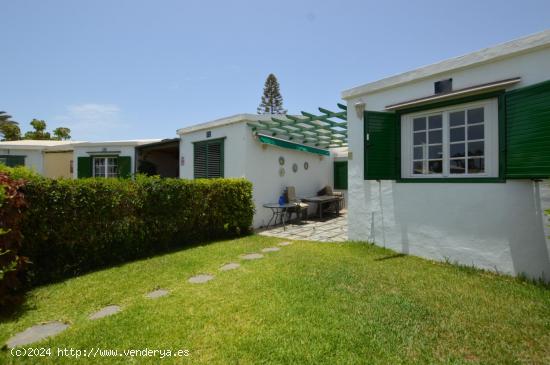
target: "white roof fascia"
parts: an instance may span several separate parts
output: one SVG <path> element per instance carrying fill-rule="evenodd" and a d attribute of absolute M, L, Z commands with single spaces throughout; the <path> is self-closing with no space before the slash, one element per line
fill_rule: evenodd
<path fill-rule="evenodd" d="M 548 30 L 504 43 L 450 59 L 392 76 L 343 91 L 341 97 L 346 100 L 361 96 L 367 94 L 398 86 L 407 83 L 431 77 L 448 72 L 472 67 L 502 59 L 527 53 L 540 49 L 550 47 L 550 28 Z"/>

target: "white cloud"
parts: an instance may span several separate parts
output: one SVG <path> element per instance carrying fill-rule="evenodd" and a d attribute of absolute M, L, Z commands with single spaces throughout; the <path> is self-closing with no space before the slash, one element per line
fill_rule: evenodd
<path fill-rule="evenodd" d="M 124 133 L 128 126 L 122 119 L 121 114 L 121 110 L 117 105 L 109 104 L 83 103 L 85 104 L 72 105 L 67 107 L 65 114 L 55 117 L 55 123 L 71 129 L 71 135 L 73 140 L 83 140 L 87 141 L 100 140 L 108 140 L 119 139 Z"/>

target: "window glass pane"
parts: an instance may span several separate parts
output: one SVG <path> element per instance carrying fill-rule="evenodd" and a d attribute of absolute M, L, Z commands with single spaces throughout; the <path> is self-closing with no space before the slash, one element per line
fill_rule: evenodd
<path fill-rule="evenodd" d="M 484 138 L 484 125 L 478 125 L 474 126 L 468 127 L 468 138 L 469 140 L 482 139 Z"/>
<path fill-rule="evenodd" d="M 423 162 L 421 161 L 416 161 L 418 162 L 413 162 L 413 174 L 423 174 Z"/>
<path fill-rule="evenodd" d="M 440 143 L 442 143 L 442 130 L 437 130 L 435 131 L 430 131 L 429 134 L 429 144 Z"/>
<path fill-rule="evenodd" d="M 413 130 L 416 131 L 425 130 L 426 128 L 426 118 L 424 117 L 420 117 L 422 118 L 415 118 L 413 121 Z"/>
<path fill-rule="evenodd" d="M 484 158 L 477 158 L 473 159 L 468 159 L 468 173 L 483 173 L 484 171 Z"/>
<path fill-rule="evenodd" d="M 429 159 L 437 159 L 442 158 L 442 145 L 438 145 L 436 146 L 430 146 L 429 149 Z"/>
<path fill-rule="evenodd" d="M 414 155 L 413 159 L 416 160 L 423 159 L 423 147 L 414 147 Z"/>
<path fill-rule="evenodd" d="M 95 158 L 94 161 L 94 176 L 97 177 L 104 177 L 105 175 L 105 158 Z"/>
<path fill-rule="evenodd" d="M 456 157 L 464 157 L 465 155 L 465 144 L 463 143 L 459 143 L 455 144 L 451 144 L 450 147 L 450 156 L 451 158 Z"/>
<path fill-rule="evenodd" d="M 442 173 L 442 160 L 437 160 L 433 161 L 429 161 L 428 164 L 429 173 Z"/>
<path fill-rule="evenodd" d="M 465 112 L 463 111 L 457 111 L 459 112 L 454 112 L 450 113 L 450 126 L 457 126 L 464 125 L 465 123 Z"/>
<path fill-rule="evenodd" d="M 450 173 L 453 174 L 464 174 L 465 172 L 465 160 L 463 159 L 459 159 L 457 160 L 451 160 L 450 163 Z"/>
<path fill-rule="evenodd" d="M 468 143 L 468 156 L 483 156 L 484 154 L 484 144 L 483 140 L 478 142 L 472 142 Z"/>
<path fill-rule="evenodd" d="M 421 145 L 426 143 L 426 133 L 424 132 L 420 132 L 418 133 L 414 133 L 414 145 Z"/>
<path fill-rule="evenodd" d="M 484 109 L 482 108 L 478 108 L 474 109 L 468 110 L 467 114 L 468 118 L 468 124 L 479 123 L 483 122 L 484 120 Z"/>
<path fill-rule="evenodd" d="M 429 129 L 433 129 L 442 128 L 442 115 L 436 115 L 434 116 L 430 116 L 429 119 Z"/>
<path fill-rule="evenodd" d="M 450 131 L 450 141 L 453 142 L 464 141 L 465 137 L 465 128 L 463 127 L 461 128 L 451 128 Z"/>

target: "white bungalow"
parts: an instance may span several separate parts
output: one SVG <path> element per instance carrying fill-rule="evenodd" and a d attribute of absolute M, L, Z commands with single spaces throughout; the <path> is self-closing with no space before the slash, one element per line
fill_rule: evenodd
<path fill-rule="evenodd" d="M 80 142 L 72 141 L 33 140 L 19 140 L 17 141 L 4 141 L 0 142 L 0 163 L 13 167 L 16 166 L 25 166 L 34 171 L 44 176 L 54 178 L 71 178 L 73 171 L 73 145 Z"/>
<path fill-rule="evenodd" d="M 550 233 L 544 211 L 550 208 L 549 186 L 542 179 L 550 178 L 550 30 L 346 90 L 342 94 L 348 105 L 349 149 L 353 157 L 349 162 L 349 238 L 353 240 L 368 240 L 401 252 L 514 274 L 523 273 L 531 277 L 550 279 Z"/>
<path fill-rule="evenodd" d="M 294 186 L 298 197 L 315 196 L 318 191 L 327 185 L 333 186 L 335 190 L 345 192 L 347 188 L 347 150 L 345 146 L 345 136 L 341 135 L 345 122 L 341 123 L 330 121 L 327 115 L 318 118 L 305 112 L 308 116 L 297 117 L 289 116 L 267 116 L 252 114 L 241 114 L 183 128 L 176 131 L 180 136 L 180 178 L 245 177 L 253 183 L 253 194 L 256 210 L 253 223 L 254 228 L 266 225 L 271 217 L 271 211 L 262 206 L 267 203 L 277 203 L 286 186 Z M 345 111 L 339 114 L 345 121 Z"/>

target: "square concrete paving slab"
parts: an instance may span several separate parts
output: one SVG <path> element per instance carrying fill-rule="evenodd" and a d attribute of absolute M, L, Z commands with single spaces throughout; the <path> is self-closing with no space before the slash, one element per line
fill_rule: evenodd
<path fill-rule="evenodd" d="M 257 232 L 262 235 L 297 240 L 307 240 L 324 242 L 328 242 L 332 241 L 339 242 L 347 241 L 347 214 L 344 210 L 340 217 L 329 218 L 322 221 L 310 219 L 300 224 L 287 224 L 285 228 L 279 226 L 264 230 Z"/>

